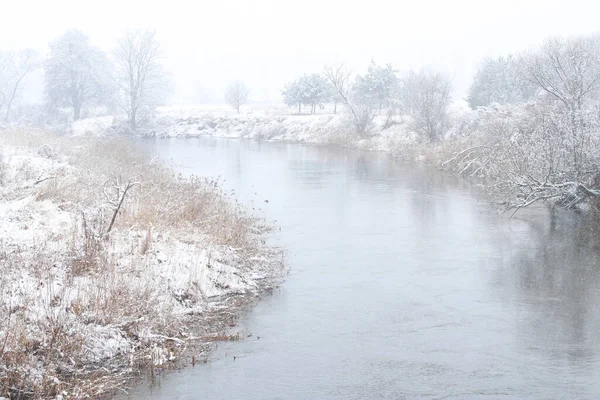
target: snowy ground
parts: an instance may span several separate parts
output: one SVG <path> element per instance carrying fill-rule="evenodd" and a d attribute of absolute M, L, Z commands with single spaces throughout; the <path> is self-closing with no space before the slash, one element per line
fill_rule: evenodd
<path fill-rule="evenodd" d="M 54 137 L 47 134 L 3 131 L 0 135 L 0 265 L 0 319 L 4 322 L 0 329 L 0 396 L 25 396 L 35 398 L 79 398 L 96 395 L 124 385 L 134 373 L 149 366 L 153 370 L 166 366 L 193 345 L 225 336 L 233 314 L 274 284 L 281 271 L 280 252 L 264 245 L 261 237 L 267 229 L 263 221 L 250 215 L 219 189 L 218 183 L 199 179 L 184 181 L 167 168 L 136 154 L 123 143 Z M 111 233 L 106 230 L 127 182 L 135 183 L 126 196 Z"/>

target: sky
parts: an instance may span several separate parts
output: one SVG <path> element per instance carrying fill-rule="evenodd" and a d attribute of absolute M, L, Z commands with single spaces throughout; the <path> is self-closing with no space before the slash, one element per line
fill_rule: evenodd
<path fill-rule="evenodd" d="M 47 54 L 47 44 L 69 28 L 81 29 L 93 44 L 107 51 L 112 49 L 120 36 L 129 29 L 148 28 L 156 30 L 165 50 L 165 63 L 173 77 L 176 89 L 171 102 L 182 104 L 221 103 L 226 85 L 239 78 L 251 89 L 250 100 L 257 102 L 279 102 L 282 85 L 305 73 L 321 72 L 324 62 L 344 62 L 357 73 L 364 73 L 371 59 L 380 64 L 389 63 L 401 71 L 426 67 L 446 72 L 452 78 L 455 98 L 463 98 L 478 64 L 485 58 L 532 49 L 540 45 L 546 37 L 588 34 L 600 30 L 600 6 L 594 0 L 460 0 L 370 1 L 334 0 L 257 0 L 253 1 L 233 0 L 196 1 L 108 0 L 97 1 L 73 0 L 4 0 L 0 14 L 0 50 L 34 48 L 42 54 Z M 31 85 L 37 90 L 41 83 L 41 75 Z"/>

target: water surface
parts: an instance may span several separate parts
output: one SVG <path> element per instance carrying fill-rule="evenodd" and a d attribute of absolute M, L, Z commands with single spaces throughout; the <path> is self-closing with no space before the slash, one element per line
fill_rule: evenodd
<path fill-rule="evenodd" d="M 274 240 L 287 249 L 287 262 L 292 271 L 283 286 L 246 316 L 241 326 L 255 335 L 245 341 L 221 344 L 208 363 L 165 376 L 152 388 L 145 386 L 135 389 L 133 399 L 433 399 L 600 399 L 600 282 L 594 227 L 569 213 L 552 212 L 543 208 L 518 214 L 512 219 L 498 213 L 476 189 L 452 176 L 423 167 L 403 164 L 382 155 L 288 144 L 210 138 L 145 141 L 139 145 L 175 164 L 184 173 L 221 177 L 240 200 L 260 210 L 282 228 Z"/>

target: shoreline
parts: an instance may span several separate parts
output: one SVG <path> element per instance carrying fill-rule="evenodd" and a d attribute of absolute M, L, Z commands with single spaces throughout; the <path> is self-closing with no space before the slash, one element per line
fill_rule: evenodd
<path fill-rule="evenodd" d="M 566 209 L 582 211 L 599 211 L 600 178 L 597 174 L 594 147 L 598 141 L 598 137 L 590 137 L 590 149 L 580 155 L 554 137 L 530 137 L 524 134 L 530 127 L 532 118 L 536 116 L 533 104 L 526 104 L 482 107 L 475 110 L 466 110 L 458 106 L 450 111 L 443 135 L 438 140 L 428 141 L 413 130 L 409 116 L 391 114 L 375 116 L 367 133 L 354 135 L 349 117 L 346 113 L 301 115 L 287 114 L 271 114 L 265 109 L 262 114 L 235 114 L 219 112 L 193 112 L 189 110 L 182 116 L 168 109 L 161 110 L 150 128 L 140 132 L 135 136 L 158 138 L 188 138 L 206 136 L 304 144 L 351 149 L 388 154 L 394 158 L 451 172 L 472 183 L 483 187 L 494 203 L 505 205 L 506 210 L 517 211 L 538 202 L 553 204 Z M 571 169 L 554 165 L 560 162 L 569 165 L 573 158 L 582 161 Z M 112 120 L 112 132 L 119 131 Z M 82 129 L 77 129 L 78 133 L 86 132 L 85 123 Z"/>
<path fill-rule="evenodd" d="M 426 164 L 438 165 L 447 160 L 440 156 L 432 157 L 433 153 L 454 151 L 455 141 L 446 140 L 433 144 L 422 142 L 416 133 L 410 131 L 408 120 L 401 116 L 396 116 L 390 121 L 387 115 L 376 116 L 369 134 L 359 135 L 351 133 L 350 116 L 341 111 L 337 114 L 320 114 L 306 115 L 284 114 L 270 114 L 268 110 L 257 114 L 236 114 L 214 111 L 173 111 L 168 108 L 159 111 L 150 125 L 133 136 L 143 138 L 153 138 L 157 139 L 174 138 L 214 137 L 258 140 L 270 142 L 296 143 L 355 149 L 389 154 L 396 158 Z M 74 136 L 131 136 L 122 132 L 118 120 L 111 116 L 106 117 L 94 117 L 78 121 L 72 124 L 70 130 Z M 450 129 L 447 134 L 448 138 L 457 136 L 456 129 Z M 461 111 L 455 111 L 452 118 L 460 118 Z"/>

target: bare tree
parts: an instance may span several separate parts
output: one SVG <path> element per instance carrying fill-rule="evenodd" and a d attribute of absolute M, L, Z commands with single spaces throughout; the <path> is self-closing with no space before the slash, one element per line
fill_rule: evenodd
<path fill-rule="evenodd" d="M 23 87 L 26 76 L 31 72 L 38 67 L 38 59 L 36 53 L 32 50 L 28 49 L 17 53 L 0 53 L 0 109 L 4 114 L 4 119 L 7 120 L 9 119 L 12 106 L 15 100 L 19 95 Z"/>
<path fill-rule="evenodd" d="M 411 71 L 404 79 L 404 84 L 402 90 L 406 93 L 402 96 L 405 102 L 404 108 L 412 118 L 412 126 L 415 131 L 425 136 L 431 141 L 435 141 L 439 139 L 445 129 L 447 120 L 447 110 L 451 100 L 450 94 L 451 90 L 451 82 L 447 77 L 440 73 L 427 70 L 422 70 L 417 73 Z"/>
<path fill-rule="evenodd" d="M 565 39 L 559 38 L 550 39 L 545 42 L 540 51 L 522 56 L 520 60 L 521 71 L 526 79 L 558 101 L 571 111 L 581 110 L 587 100 L 598 94 L 600 87 L 600 35 Z"/>
<path fill-rule="evenodd" d="M 114 52 L 118 92 L 117 104 L 127 115 L 129 129 L 134 132 L 138 129 L 139 125 L 145 122 L 151 115 L 157 106 L 163 102 L 169 92 L 169 84 L 166 73 L 161 63 L 163 56 L 163 51 L 154 31 L 130 31 L 123 36 Z"/>
<path fill-rule="evenodd" d="M 225 92 L 225 99 L 226 103 L 236 110 L 239 115 L 240 112 L 240 107 L 248 103 L 249 89 L 245 86 L 243 82 L 237 80 L 228 87 Z"/>
<path fill-rule="evenodd" d="M 104 53 L 89 44 L 88 36 L 77 30 L 70 30 L 50 44 L 50 54 L 45 63 L 45 82 L 47 101 L 51 108 L 66 107 L 72 108 L 74 121 L 81 117 L 82 108 L 88 105 L 97 105 L 105 103 L 110 89 L 110 74 L 107 60 Z"/>
<path fill-rule="evenodd" d="M 328 63 L 325 64 L 323 73 L 329 81 L 333 88 L 334 93 L 333 97 L 334 103 L 334 114 L 337 114 L 337 104 L 340 102 L 345 105 L 349 106 L 349 99 L 350 79 L 352 71 L 345 67 L 343 63 L 335 64 Z"/>
<path fill-rule="evenodd" d="M 353 93 L 350 80 L 353 72 L 342 63 L 338 64 L 325 64 L 323 73 L 333 87 L 334 97 L 340 102 L 349 110 L 356 133 L 361 134 L 365 134 L 371 125 L 375 115 L 376 110 L 370 102 L 366 102 L 359 96 Z"/>

